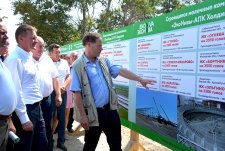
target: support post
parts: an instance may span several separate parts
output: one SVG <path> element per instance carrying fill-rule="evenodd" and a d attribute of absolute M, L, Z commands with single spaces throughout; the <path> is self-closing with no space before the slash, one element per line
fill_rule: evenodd
<path fill-rule="evenodd" d="M 126 147 L 125 146 L 125 151 L 145 151 L 145 149 L 139 142 L 139 134 L 136 132 L 132 130 L 130 130 L 130 139 Z"/>

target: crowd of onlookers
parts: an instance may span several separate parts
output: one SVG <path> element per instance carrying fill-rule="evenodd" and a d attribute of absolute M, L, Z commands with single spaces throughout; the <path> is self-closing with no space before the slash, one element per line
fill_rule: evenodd
<path fill-rule="evenodd" d="M 53 150 L 53 134 L 58 132 L 57 147 L 63 150 L 67 150 L 64 144 L 65 140 L 65 128 L 67 128 L 68 132 L 73 133 L 72 125 L 73 121 L 73 109 L 74 105 L 72 92 L 69 91 L 69 86 L 71 81 L 70 70 L 72 64 L 77 58 L 77 54 L 73 52 L 64 56 L 64 58 L 60 58 L 60 46 L 57 44 L 52 44 L 45 50 L 46 46 L 42 37 L 36 35 L 37 29 L 29 25 L 22 25 L 17 28 L 15 35 L 17 43 L 16 49 L 8 56 L 8 47 L 9 45 L 6 26 L 1 21 L 0 26 L 0 39 L 1 65 L 0 82 L 1 91 L 0 98 L 1 102 L 0 111 L 0 151 L 7 150 Z M 19 143 L 14 144 L 10 139 L 7 146 L 7 129 L 14 132 L 20 139 Z M 10 123 L 8 128 L 8 122 Z"/>
<path fill-rule="evenodd" d="M 84 53 L 78 59 L 76 53 L 72 53 L 64 56 L 64 58 L 60 58 L 60 47 L 57 43 L 50 44 L 45 53 L 45 43 L 43 38 L 37 35 L 37 29 L 29 24 L 20 25 L 16 30 L 15 37 L 17 44 L 16 48 L 8 56 L 8 47 L 9 45 L 6 26 L 0 21 L 0 57 L 1 55 L 0 65 L 0 151 L 48 151 L 52 151 L 54 142 L 53 136 L 54 132 L 58 134 L 57 143 L 57 148 L 66 151 L 67 147 L 64 145 L 65 141 L 65 129 L 67 128 L 69 132 L 73 132 L 72 126 L 73 120 L 73 109 L 75 109 L 75 118 L 85 130 L 84 144 L 83 151 L 94 151 L 98 143 L 99 138 L 102 132 L 104 132 L 111 151 L 121 151 L 121 124 L 117 109 L 117 104 L 118 98 L 112 82 L 112 77 L 115 78 L 119 75 L 126 78 L 140 82 L 143 87 L 147 88 L 147 84 L 152 84 L 156 81 L 142 78 L 119 65 L 115 65 L 106 58 L 100 57 L 102 49 L 102 37 L 97 33 L 87 33 L 82 40 L 84 48 Z M 14 132 L 21 140 L 17 143 L 7 142 L 8 131 Z"/>

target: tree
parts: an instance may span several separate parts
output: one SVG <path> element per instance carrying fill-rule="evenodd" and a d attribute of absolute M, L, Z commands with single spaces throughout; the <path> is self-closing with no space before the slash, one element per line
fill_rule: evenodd
<path fill-rule="evenodd" d="M 92 31 L 96 29 L 95 24 L 95 19 L 94 19 L 96 4 L 100 2 L 97 0 L 74 0 L 74 3 L 73 8 L 77 11 L 76 15 L 72 14 L 77 18 L 75 19 L 74 20 L 74 25 L 75 23 L 80 34 L 81 35 L 83 36 L 86 32 L 88 32 Z"/>
<path fill-rule="evenodd" d="M 67 13 L 71 8 L 73 4 L 73 0 L 69 0 L 65 1 L 61 0 L 53 1 L 33 0 L 29 0 L 23 1 L 17 0 L 12 3 L 14 8 L 14 14 L 19 14 L 23 17 L 21 17 L 21 22 L 18 24 L 29 24 L 35 26 L 38 30 L 38 35 L 40 35 L 46 41 L 48 45 L 52 43 L 57 43 L 62 45 L 68 43 L 70 43 L 79 39 L 80 39 L 80 36 L 78 32 L 75 28 L 70 20 L 71 18 Z"/>
<path fill-rule="evenodd" d="M 104 11 L 99 15 L 99 19 L 96 19 L 97 28 L 98 32 L 103 33 L 101 32 L 105 32 L 119 28 L 124 26 L 121 21 L 122 19 L 121 10 L 119 9 L 113 9 L 115 10 L 111 10 L 107 12 L 108 11 Z"/>
<path fill-rule="evenodd" d="M 0 16 L 0 21 L 3 21 L 4 18 L 8 18 L 5 16 Z M 0 7 L 0 12 L 2 10 Z"/>
<path fill-rule="evenodd" d="M 149 0 L 120 0 L 117 8 L 113 9 L 112 10 L 108 8 L 105 10 L 100 14 L 98 19 L 96 19 L 97 28 L 99 32 L 107 32 L 107 31 L 126 26 L 137 22 L 157 16 L 175 10 L 185 7 L 184 3 L 183 5 L 179 0 L 153 0 L 155 1 Z"/>
<path fill-rule="evenodd" d="M 55 42 L 61 44 L 67 44 L 82 38 L 85 33 L 92 31 L 105 32 L 129 25 L 150 18 L 182 8 L 189 4 L 185 3 L 181 3 L 180 0 L 28 0 L 24 1 L 18 0 L 14 0 L 13 4 L 14 8 L 14 13 L 22 15 L 20 24 L 25 23 L 33 25 L 38 28 L 38 34 L 43 37 L 48 44 Z M 96 13 L 97 9 L 102 11 L 97 17 Z M 112 7 L 112 3 L 114 3 L 117 2 L 117 7 Z M 190 0 L 196 3 L 203 0 Z M 71 14 L 71 10 L 73 10 L 73 14 Z"/>
<path fill-rule="evenodd" d="M 160 2 L 161 8 L 162 9 L 158 10 L 158 14 L 161 14 L 159 13 L 163 14 L 168 13 L 172 11 L 180 9 L 186 7 L 184 3 L 183 3 L 179 0 L 163 0 Z"/>
<path fill-rule="evenodd" d="M 104 11 L 101 13 L 99 19 L 96 20 L 97 25 L 98 29 L 100 32 L 104 32 L 118 28 L 122 27 L 147 19 L 154 17 L 157 12 L 155 6 L 159 5 L 161 1 L 157 0 L 152 1 L 150 0 L 121 0 L 118 7 L 112 10 Z"/>
<path fill-rule="evenodd" d="M 195 5 L 195 4 L 203 2 L 205 0 L 183 0 L 184 2 L 184 4 L 189 5 Z"/>

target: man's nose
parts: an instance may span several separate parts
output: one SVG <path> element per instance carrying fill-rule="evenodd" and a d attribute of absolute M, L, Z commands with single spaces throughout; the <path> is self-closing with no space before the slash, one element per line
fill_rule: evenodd
<path fill-rule="evenodd" d="M 8 39 L 8 37 L 6 33 L 4 35 L 4 39 Z"/>

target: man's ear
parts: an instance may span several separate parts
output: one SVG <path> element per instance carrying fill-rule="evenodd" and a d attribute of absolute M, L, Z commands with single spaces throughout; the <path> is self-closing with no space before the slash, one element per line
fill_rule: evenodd
<path fill-rule="evenodd" d="M 91 46 L 91 42 L 87 42 L 87 46 L 90 47 Z"/>
<path fill-rule="evenodd" d="M 18 43 L 24 40 L 23 39 L 24 37 L 22 35 L 18 35 Z"/>

